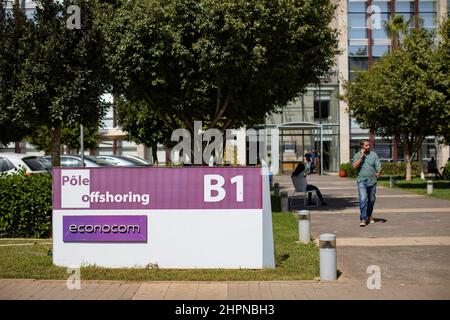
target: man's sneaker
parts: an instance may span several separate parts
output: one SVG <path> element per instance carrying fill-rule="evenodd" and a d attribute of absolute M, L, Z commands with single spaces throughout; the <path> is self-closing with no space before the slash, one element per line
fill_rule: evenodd
<path fill-rule="evenodd" d="M 375 219 L 371 216 L 369 220 L 370 223 L 373 224 L 375 223 Z"/>
<path fill-rule="evenodd" d="M 366 225 L 366 221 L 362 220 L 360 222 L 360 227 L 365 227 Z"/>

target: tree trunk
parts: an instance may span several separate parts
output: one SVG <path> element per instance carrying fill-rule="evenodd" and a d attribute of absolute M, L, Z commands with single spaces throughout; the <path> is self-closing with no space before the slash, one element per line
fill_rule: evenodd
<path fill-rule="evenodd" d="M 15 141 L 15 153 L 21 153 L 20 142 L 21 141 Z"/>
<path fill-rule="evenodd" d="M 152 153 L 151 158 L 152 156 L 152 165 L 156 166 L 158 165 L 157 150 L 158 147 L 157 144 L 154 144 L 151 148 Z"/>
<path fill-rule="evenodd" d="M 405 150 L 404 157 L 405 157 L 406 167 L 406 181 L 411 181 L 412 175 L 412 158 L 409 152 L 410 151 Z"/>
<path fill-rule="evenodd" d="M 52 160 L 52 166 L 55 167 L 59 167 L 60 165 L 60 152 L 61 152 L 60 148 L 61 144 L 60 145 L 61 133 L 61 126 L 58 126 L 58 127 L 50 129 L 51 142 L 51 146 L 52 152 L 51 150 Z"/>
<path fill-rule="evenodd" d="M 371 147 L 372 150 L 374 150 L 375 144 L 375 138 L 374 129 L 370 129 L 369 134 L 369 140 Z"/>
<path fill-rule="evenodd" d="M 398 141 L 396 136 L 394 134 L 393 139 L 393 162 L 397 162 L 398 158 Z"/>

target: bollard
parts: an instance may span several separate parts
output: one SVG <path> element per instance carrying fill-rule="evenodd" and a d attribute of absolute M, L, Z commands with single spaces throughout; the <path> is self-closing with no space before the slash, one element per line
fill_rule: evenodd
<path fill-rule="evenodd" d="M 391 189 L 394 185 L 394 178 L 391 176 L 390 175 L 389 182 L 389 186 Z"/>
<path fill-rule="evenodd" d="M 302 210 L 300 211 L 296 211 L 298 222 L 299 242 L 307 244 L 311 241 L 310 224 L 310 214 L 309 210 Z"/>
<path fill-rule="evenodd" d="M 278 197 L 280 196 L 280 192 L 279 183 L 275 183 L 274 186 L 274 196 Z"/>
<path fill-rule="evenodd" d="M 336 245 L 336 235 L 332 234 L 321 234 L 319 239 L 320 257 L 320 280 L 337 280 L 337 268 Z"/>
<path fill-rule="evenodd" d="M 428 180 L 427 183 L 427 194 L 432 194 L 433 192 L 433 182 L 432 180 Z"/>
<path fill-rule="evenodd" d="M 281 201 L 281 211 L 286 212 L 284 211 L 289 211 L 289 204 L 288 193 L 286 192 L 282 192 L 280 193 Z"/>

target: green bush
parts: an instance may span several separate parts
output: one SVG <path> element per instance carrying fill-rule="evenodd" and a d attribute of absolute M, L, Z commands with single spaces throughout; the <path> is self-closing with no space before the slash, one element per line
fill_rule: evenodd
<path fill-rule="evenodd" d="M 31 237 L 36 238 L 49 237 L 51 232 L 52 192 L 51 177 L 46 174 L 35 174 L 30 176 L 26 176 L 19 174 L 13 175 L 0 175 L 0 197 L 1 201 L 0 216 L 0 237 Z"/>
<path fill-rule="evenodd" d="M 347 177 L 356 177 L 356 170 L 352 168 L 352 163 L 344 163 L 340 164 L 340 170 L 344 170 L 346 173 Z"/>
<path fill-rule="evenodd" d="M 450 161 L 448 161 L 445 166 L 443 172 L 443 178 L 447 180 L 450 180 Z"/>
<path fill-rule="evenodd" d="M 382 175 L 391 176 L 406 176 L 406 162 L 402 162 L 398 163 L 394 162 L 390 163 L 391 162 L 382 162 Z M 412 176 L 420 176 L 420 163 L 418 162 L 413 162 L 412 165 Z"/>
<path fill-rule="evenodd" d="M 397 162 L 388 163 L 390 162 L 382 162 L 382 170 L 381 174 L 388 176 L 392 175 L 393 176 L 406 176 L 406 162 L 395 163 Z M 340 170 L 346 171 L 348 177 L 356 177 L 357 171 L 352 168 L 352 163 L 341 163 L 340 166 Z M 412 176 L 420 176 L 420 163 L 416 162 L 412 162 Z"/>

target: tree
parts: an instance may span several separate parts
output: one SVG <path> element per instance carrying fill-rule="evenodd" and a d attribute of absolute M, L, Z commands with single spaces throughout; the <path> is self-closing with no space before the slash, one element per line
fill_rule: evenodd
<path fill-rule="evenodd" d="M 26 43 L 29 53 L 22 62 L 20 67 L 19 84 L 14 90 L 13 108 L 16 113 L 14 120 L 30 124 L 33 128 L 47 127 L 51 141 L 53 165 L 58 167 L 60 163 L 60 147 L 61 131 L 63 127 L 70 127 L 80 123 L 87 127 L 97 124 L 104 113 L 106 106 L 101 99 L 101 95 L 105 92 L 103 64 L 101 49 L 103 45 L 100 31 L 94 27 L 93 5 L 86 0 L 56 2 L 52 0 L 40 0 L 35 15 L 34 23 Z M 67 13 L 68 6 L 74 4 L 80 7 L 81 29 L 72 29 L 67 27 L 67 22 L 73 13 Z"/>
<path fill-rule="evenodd" d="M 394 51 L 399 46 L 403 39 L 408 33 L 409 25 L 411 24 L 411 20 L 406 20 L 403 15 L 396 15 L 389 21 L 385 21 L 384 26 L 386 31 L 388 35 L 391 39 L 391 46 Z"/>
<path fill-rule="evenodd" d="M 30 29 L 30 23 L 16 1 L 13 5 L 11 12 L 7 14 L 5 8 L 6 1 L 0 0 L 0 143 L 5 145 L 15 141 L 19 141 L 32 131 L 29 124 L 14 120 L 15 111 L 13 107 L 14 91 L 19 85 L 19 74 L 21 70 L 21 63 L 26 56 L 27 52 L 25 41 Z"/>
<path fill-rule="evenodd" d="M 128 133 L 128 137 L 130 140 L 140 144 L 144 144 L 148 147 L 152 147 L 152 153 L 153 163 L 157 163 L 157 144 L 161 143 L 167 146 L 171 144 L 170 138 L 172 132 L 165 122 L 161 120 L 151 108 L 144 100 L 134 101 L 124 100 L 123 98 L 119 98 L 116 104 L 119 125 Z"/>
<path fill-rule="evenodd" d="M 365 127 L 376 128 L 377 133 L 385 137 L 397 133 L 404 147 L 404 155 L 407 165 L 406 180 L 411 180 L 411 165 L 415 154 L 426 136 L 439 134 L 441 126 L 447 126 L 450 121 L 450 107 L 448 101 L 448 73 L 443 72 L 442 60 L 434 46 L 433 40 L 426 30 L 413 30 L 410 35 L 406 37 L 397 50 L 386 56 L 369 71 L 360 73 L 353 83 L 347 83 L 345 98 L 347 99 L 350 111 L 357 121 Z"/>
<path fill-rule="evenodd" d="M 217 128 L 223 130 L 263 122 L 266 115 L 277 107 L 284 106 L 301 93 L 308 84 L 317 83 L 319 78 L 329 71 L 337 51 L 336 31 L 330 28 L 330 24 L 336 8 L 330 1 L 263 0 L 259 1 L 227 0 L 125 0 L 120 7 L 112 10 L 110 6 L 104 5 L 100 21 L 106 42 L 106 59 L 116 93 L 131 101 L 144 101 L 147 106 L 136 109 L 130 108 L 130 113 L 142 113 L 139 117 L 143 119 L 147 114 L 156 123 L 162 123 L 172 131 L 181 127 L 193 132 L 193 122 L 198 119 L 204 123 L 204 129 Z M 148 122 L 142 121 L 130 134 L 140 141 Z M 156 131 L 148 131 L 149 138 L 155 137 Z"/>
<path fill-rule="evenodd" d="M 35 129 L 31 135 L 27 138 L 29 142 L 35 146 L 38 150 L 43 151 L 47 154 L 50 154 L 52 150 L 52 142 L 50 137 L 49 128 L 45 126 L 40 127 Z M 76 124 L 68 128 L 64 126 L 61 129 L 61 137 L 60 142 L 65 145 L 71 150 L 77 150 L 78 154 L 80 147 L 80 125 Z M 94 126 L 90 127 L 83 127 L 84 147 L 87 149 L 93 149 L 97 147 L 99 138 L 98 124 L 94 124 Z"/>
<path fill-rule="evenodd" d="M 447 18 L 442 24 L 440 28 L 440 44 L 437 51 L 439 63 L 440 73 L 447 75 L 440 84 L 439 91 L 445 95 L 446 99 L 446 104 L 445 111 L 450 112 L 450 49 L 450 19 Z M 442 143 L 450 144 L 450 122 L 439 124 L 438 133 L 442 138 Z"/>

